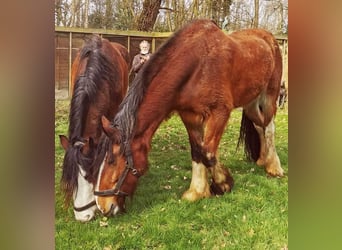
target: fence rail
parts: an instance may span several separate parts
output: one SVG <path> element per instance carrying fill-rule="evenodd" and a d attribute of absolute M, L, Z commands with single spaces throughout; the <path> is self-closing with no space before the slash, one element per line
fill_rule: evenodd
<path fill-rule="evenodd" d="M 78 50 L 83 44 L 85 37 L 94 34 L 98 34 L 102 37 L 107 39 L 112 42 L 116 42 L 122 44 L 128 49 L 131 59 L 137 54 L 139 53 L 139 43 L 143 40 L 149 41 L 151 45 L 151 51 L 152 53 L 162 45 L 173 33 L 171 32 L 152 32 L 130 31 L 115 30 L 93 29 L 77 28 L 55 27 L 55 89 L 59 90 L 63 89 L 67 89 L 70 96 L 71 67 L 74 59 Z M 283 56 L 283 77 L 287 87 L 287 65 L 288 43 L 286 36 L 276 36 L 277 39 L 281 47 Z"/>

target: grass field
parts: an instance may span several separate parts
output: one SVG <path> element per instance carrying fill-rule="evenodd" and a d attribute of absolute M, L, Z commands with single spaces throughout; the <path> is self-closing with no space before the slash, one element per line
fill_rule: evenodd
<path fill-rule="evenodd" d="M 284 178 L 267 178 L 265 171 L 253 163 L 245 161 L 242 148 L 235 152 L 239 131 L 241 111 L 237 110 L 233 112 L 220 144 L 220 161 L 231 170 L 236 184 L 232 192 L 219 197 L 205 199 L 192 203 L 180 200 L 181 195 L 189 186 L 191 178 L 191 163 L 190 148 L 185 128 L 178 116 L 173 116 L 167 121 L 162 123 L 152 140 L 152 149 L 149 155 L 149 172 L 141 178 L 136 192 L 132 200 L 127 200 L 127 213 L 116 217 L 105 218 L 98 214 L 95 219 L 87 223 L 77 222 L 74 218 L 72 208 L 64 209 L 62 201 L 62 194 L 59 187 L 64 152 L 59 143 L 58 134 L 67 134 L 68 122 L 69 101 L 56 101 L 55 138 L 55 203 L 55 248 L 60 250 L 79 249 L 99 249 L 103 250 L 116 249 L 288 249 L 288 118 L 287 109 L 279 110 L 276 117 L 276 141 L 277 149 L 281 162 L 286 174 Z"/>

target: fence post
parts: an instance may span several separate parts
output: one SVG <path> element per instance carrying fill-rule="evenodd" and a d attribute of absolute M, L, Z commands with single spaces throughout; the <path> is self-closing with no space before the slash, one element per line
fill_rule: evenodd
<path fill-rule="evenodd" d="M 130 53 L 130 36 L 128 36 L 127 39 L 127 45 L 128 53 Z"/>
<path fill-rule="evenodd" d="M 68 91 L 69 89 L 68 94 L 69 98 L 71 95 L 72 90 L 71 87 L 72 86 L 71 81 L 71 75 L 72 59 L 72 32 L 69 32 L 69 57 L 68 74 Z"/>
<path fill-rule="evenodd" d="M 155 37 L 152 37 L 152 53 L 156 52 L 155 51 Z"/>

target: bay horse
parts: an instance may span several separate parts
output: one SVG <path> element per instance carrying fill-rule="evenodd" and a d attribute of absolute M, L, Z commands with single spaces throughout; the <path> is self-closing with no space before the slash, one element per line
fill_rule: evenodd
<path fill-rule="evenodd" d="M 112 119 L 117 111 L 117 110 L 127 91 L 128 83 L 129 53 L 125 47 L 117 43 L 111 43 L 107 40 L 102 38 L 97 35 L 86 38 L 85 43 L 78 53 L 72 65 L 72 95 L 69 116 L 69 124 L 68 139 L 65 135 L 60 135 L 60 141 L 65 151 L 61 181 L 61 187 L 65 194 L 64 199 L 66 205 L 68 205 L 73 197 L 74 213 L 76 220 L 83 221 L 88 221 L 93 218 L 97 208 L 93 192 L 96 179 L 97 170 L 93 167 L 99 139 L 103 132 L 100 118 L 104 115 Z"/>
<path fill-rule="evenodd" d="M 105 215 L 114 215 L 121 211 L 125 211 L 125 197 L 132 196 L 137 186 L 138 178 L 146 173 L 148 166 L 148 154 L 150 150 L 152 137 L 162 121 L 173 112 L 178 113 L 187 130 L 191 148 L 192 166 L 192 177 L 189 189 L 181 197 L 186 200 L 193 201 L 213 195 L 222 195 L 226 192 L 230 192 L 235 182 L 229 170 L 220 163 L 218 157 L 218 146 L 231 112 L 235 108 L 242 107 L 242 117 L 240 130 L 239 143 L 244 143 L 247 156 L 259 166 L 263 166 L 270 176 L 283 176 L 283 170 L 275 148 L 274 137 L 275 128 L 274 119 L 277 108 L 276 102 L 278 97 L 282 72 L 282 59 L 278 43 L 271 33 L 260 29 L 243 30 L 227 35 L 210 20 L 195 20 L 178 31 L 164 43 L 143 67 L 134 80 L 113 121 L 101 117 L 105 134 L 101 142 L 103 149 L 97 183 L 94 192 L 99 210 Z M 208 183 L 208 173 L 211 173 L 211 184 Z"/>

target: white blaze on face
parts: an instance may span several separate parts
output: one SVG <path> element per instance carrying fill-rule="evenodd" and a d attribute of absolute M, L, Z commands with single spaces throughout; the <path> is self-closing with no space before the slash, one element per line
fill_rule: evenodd
<path fill-rule="evenodd" d="M 78 182 L 78 186 L 76 191 L 75 189 L 73 196 L 74 200 L 74 207 L 78 207 L 76 208 L 82 207 L 90 203 L 94 200 L 93 188 L 93 184 L 89 183 L 84 177 L 85 176 L 85 172 L 81 166 L 79 166 Z M 91 207 L 82 211 L 75 211 L 74 209 L 74 213 L 76 220 L 83 221 L 88 221 L 94 217 L 96 209 L 95 205 Z"/>
<path fill-rule="evenodd" d="M 106 154 L 102 163 L 99 170 L 97 182 L 95 187 L 95 191 L 99 191 L 100 181 L 102 176 L 103 168 L 104 170 L 105 161 L 107 154 Z M 98 206 L 99 206 L 98 197 L 99 196 L 95 196 L 95 199 Z"/>
<path fill-rule="evenodd" d="M 96 200 L 97 207 L 101 212 L 102 213 L 107 215 L 105 216 L 114 215 L 115 215 L 120 212 L 120 209 L 115 199 L 112 198 L 116 196 L 112 196 L 108 198 L 103 198 L 100 200 L 98 195 L 95 195 L 95 202 Z M 99 170 L 98 177 L 95 187 L 95 191 L 102 191 L 104 190 L 100 190 L 100 185 L 102 177 L 102 176 L 104 173 L 106 154 L 102 163 Z M 110 210 L 111 212 L 111 214 L 107 214 L 109 213 Z"/>

